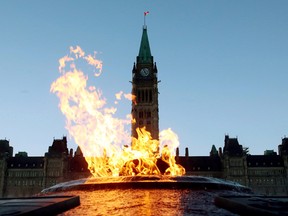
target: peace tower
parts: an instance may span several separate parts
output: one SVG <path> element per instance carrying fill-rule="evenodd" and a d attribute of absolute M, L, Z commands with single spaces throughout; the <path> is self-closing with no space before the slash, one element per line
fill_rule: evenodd
<path fill-rule="evenodd" d="M 158 88 L 157 69 L 156 64 L 153 60 L 150 49 L 146 25 L 143 25 L 143 31 L 140 46 L 139 53 L 134 64 L 132 72 L 132 95 L 136 96 L 136 100 L 132 102 L 132 108 L 131 112 L 132 116 L 132 136 L 136 138 L 138 137 L 136 130 L 137 127 L 141 128 L 145 127 L 147 131 L 150 132 L 153 139 L 159 139 L 159 116 L 158 93 Z"/>

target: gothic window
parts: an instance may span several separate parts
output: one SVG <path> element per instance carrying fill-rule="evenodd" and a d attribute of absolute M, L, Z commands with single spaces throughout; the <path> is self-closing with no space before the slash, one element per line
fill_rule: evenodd
<path fill-rule="evenodd" d="M 145 95 L 144 94 L 144 90 L 141 90 L 141 102 L 145 101 L 144 100 Z"/>
<path fill-rule="evenodd" d="M 143 111 L 140 111 L 139 114 L 139 118 L 143 119 L 141 118 L 145 117 L 143 115 Z"/>
<path fill-rule="evenodd" d="M 152 102 L 152 90 L 149 90 L 149 102 Z"/>
<path fill-rule="evenodd" d="M 149 111 L 146 113 L 147 117 L 147 118 L 151 118 L 151 112 Z"/>
<path fill-rule="evenodd" d="M 141 100 L 141 93 L 139 89 L 137 92 L 137 102 L 140 102 Z"/>

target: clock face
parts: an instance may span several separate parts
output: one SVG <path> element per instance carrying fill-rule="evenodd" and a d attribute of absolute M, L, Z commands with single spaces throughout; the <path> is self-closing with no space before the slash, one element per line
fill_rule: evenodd
<path fill-rule="evenodd" d="M 143 68 L 142 70 L 141 68 L 140 74 L 145 77 L 149 75 L 150 72 L 148 68 Z"/>

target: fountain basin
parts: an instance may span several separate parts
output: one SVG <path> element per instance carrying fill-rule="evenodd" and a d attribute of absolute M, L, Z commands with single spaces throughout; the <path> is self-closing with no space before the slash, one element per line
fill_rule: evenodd
<path fill-rule="evenodd" d="M 230 190 L 247 193 L 251 193 L 251 189 L 234 182 L 224 180 L 215 178 L 198 176 L 179 176 L 175 177 L 167 176 L 126 176 L 124 177 L 119 177 L 97 178 L 90 178 L 67 182 L 59 184 L 44 190 L 41 192 L 44 193 L 71 190 L 86 190 L 91 191 L 95 190 L 112 189 L 179 189 L 202 190 Z"/>
<path fill-rule="evenodd" d="M 222 208 L 220 208 L 214 204 L 215 197 L 223 195 L 240 196 L 251 194 L 251 190 L 248 188 L 233 182 L 212 178 L 196 176 L 183 176 L 179 177 L 157 176 L 129 176 L 131 177 L 103 178 L 94 178 L 84 179 L 62 183 L 54 186 L 47 189 L 43 190 L 42 195 L 47 196 L 53 195 L 80 196 L 81 205 L 62 214 L 63 215 L 200 215 L 234 215 L 234 214 Z"/>

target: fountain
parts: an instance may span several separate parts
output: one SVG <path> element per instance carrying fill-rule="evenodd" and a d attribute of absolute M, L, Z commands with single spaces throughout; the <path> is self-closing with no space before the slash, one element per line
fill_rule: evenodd
<path fill-rule="evenodd" d="M 251 195 L 250 189 L 236 183 L 219 179 L 206 177 L 194 176 L 179 176 L 175 177 L 169 176 L 122 176 L 124 177 L 94 178 L 82 179 L 58 184 L 42 191 L 42 195 L 46 196 L 58 194 L 65 195 L 80 195 L 81 205 L 68 211 L 63 215 L 78 215 L 82 214 L 87 215 L 130 215 L 134 214 L 139 215 L 229 215 L 234 215 L 226 210 L 218 207 L 214 204 L 214 198 L 223 195 L 236 196 Z"/>

